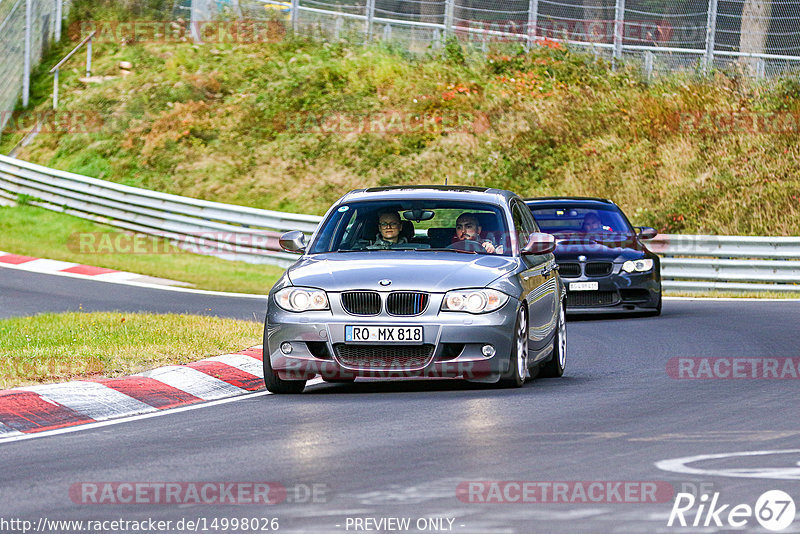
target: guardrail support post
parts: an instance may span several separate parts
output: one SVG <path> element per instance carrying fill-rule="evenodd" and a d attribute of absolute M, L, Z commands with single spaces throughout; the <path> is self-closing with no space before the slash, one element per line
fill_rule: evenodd
<path fill-rule="evenodd" d="M 625 0 L 616 0 L 614 34 L 614 41 L 613 39 L 614 48 L 612 62 L 612 67 L 615 68 L 617 63 L 622 57 L 622 50 L 624 35 Z"/>
<path fill-rule="evenodd" d="M 707 20 L 706 37 L 706 43 L 705 60 L 702 72 L 707 73 L 709 69 L 713 67 L 715 42 L 715 37 L 717 13 L 718 0 L 709 0 L 708 16 Z"/>
<path fill-rule="evenodd" d="M 527 27 L 526 49 L 530 50 L 536 39 L 538 32 L 537 28 L 538 24 L 538 6 L 539 0 L 529 0 L 528 20 Z"/>

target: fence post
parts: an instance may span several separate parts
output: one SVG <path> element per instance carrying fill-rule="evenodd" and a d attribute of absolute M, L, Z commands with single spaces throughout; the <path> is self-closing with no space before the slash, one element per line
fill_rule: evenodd
<path fill-rule="evenodd" d="M 298 29 L 298 22 L 299 14 L 298 12 L 299 0 L 291 0 L 291 22 L 292 32 L 296 34 Z"/>
<path fill-rule="evenodd" d="M 445 40 L 453 35 L 454 9 L 455 0 L 446 0 L 445 5 L 444 21 L 445 25 Z"/>
<path fill-rule="evenodd" d="M 644 66 L 647 80 L 649 80 L 652 78 L 654 61 L 654 53 L 648 50 L 644 54 Z"/>
<path fill-rule="evenodd" d="M 23 107 L 27 107 L 29 102 L 31 62 L 31 44 L 32 22 L 32 0 L 26 0 L 25 23 L 24 50 L 23 63 L 23 76 L 22 103 Z"/>
<path fill-rule="evenodd" d="M 539 0 L 529 0 L 528 18 L 528 22 L 526 43 L 526 47 L 529 51 L 532 46 L 538 33 L 537 29 L 538 21 L 538 6 Z"/>
<path fill-rule="evenodd" d="M 340 40 L 341 36 L 341 32 L 344 24 L 344 20 L 342 16 L 337 16 L 335 20 L 334 27 L 334 37 L 336 41 Z"/>
<path fill-rule="evenodd" d="M 63 6 L 63 0 L 55 0 L 55 4 L 56 8 L 55 12 L 54 31 L 54 38 L 56 43 L 60 42 L 61 38 L 61 32 L 62 20 L 63 12 L 62 14 Z"/>
<path fill-rule="evenodd" d="M 617 61 L 621 59 L 622 55 L 622 49 L 624 34 L 625 0 L 616 0 L 614 33 L 614 48 L 612 61 L 612 65 L 615 69 Z"/>
<path fill-rule="evenodd" d="M 383 34 L 383 40 L 385 41 L 389 41 L 391 40 L 392 32 L 392 28 L 390 24 L 386 24 L 384 27 Z"/>
<path fill-rule="evenodd" d="M 760 80 L 766 78 L 766 61 L 762 58 L 758 58 L 756 64 L 756 78 Z"/>
<path fill-rule="evenodd" d="M 718 0 L 709 0 L 709 4 L 706 34 L 706 42 L 705 63 L 703 68 L 703 72 L 706 73 L 709 69 L 713 67 L 715 42 L 715 37 Z"/>
<path fill-rule="evenodd" d="M 373 30 L 373 24 L 375 5 L 375 0 L 367 0 L 366 5 L 366 23 L 365 27 L 366 41 L 369 42 L 372 40 Z"/>

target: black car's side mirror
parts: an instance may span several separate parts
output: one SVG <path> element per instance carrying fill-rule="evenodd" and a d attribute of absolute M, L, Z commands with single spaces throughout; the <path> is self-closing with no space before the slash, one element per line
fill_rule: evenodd
<path fill-rule="evenodd" d="M 638 232 L 637 234 L 640 239 L 652 239 L 656 237 L 658 233 L 654 228 L 650 227 L 638 227 Z"/>
<path fill-rule="evenodd" d="M 279 244 L 285 251 L 295 253 L 304 253 L 307 245 L 305 234 L 300 231 L 290 231 L 282 235 L 279 240 Z"/>
<path fill-rule="evenodd" d="M 534 233 L 529 236 L 527 244 L 521 249 L 521 255 L 542 254 L 546 254 L 554 251 L 556 247 L 555 237 L 553 235 L 545 233 Z"/>

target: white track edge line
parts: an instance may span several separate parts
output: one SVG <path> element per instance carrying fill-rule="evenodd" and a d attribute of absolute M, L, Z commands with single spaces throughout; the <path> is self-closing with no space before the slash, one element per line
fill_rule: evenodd
<path fill-rule="evenodd" d="M 204 295 L 242 298 L 261 299 L 266 300 L 266 295 L 260 295 L 229 292 L 221 292 L 163 285 L 141 282 L 137 282 L 125 280 L 109 280 L 97 279 L 90 275 L 85 275 L 73 273 L 59 272 L 42 272 L 25 269 L 23 264 L 16 265 L 12 264 L 5 264 L 0 261 L 0 267 L 13 269 L 47 275 L 63 276 L 68 277 L 104 283 L 111 283 L 138 287 Z M 137 275 L 143 277 L 148 275 Z"/>

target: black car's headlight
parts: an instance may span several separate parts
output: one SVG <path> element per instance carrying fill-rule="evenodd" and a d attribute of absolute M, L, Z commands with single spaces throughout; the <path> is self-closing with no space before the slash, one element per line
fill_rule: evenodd
<path fill-rule="evenodd" d="M 301 312 L 311 310 L 325 310 L 330 309 L 327 294 L 322 290 L 309 288 L 295 287 L 288 287 L 282 289 L 275 293 L 275 300 L 279 307 L 287 311 L 294 312 Z"/>
<path fill-rule="evenodd" d="M 463 290 L 456 290 L 446 293 L 440 310 L 474 313 L 484 313 L 494 311 L 503 306 L 508 301 L 508 295 L 492 289 L 467 289 Z"/>
<path fill-rule="evenodd" d="M 654 260 L 645 258 L 646 259 L 633 260 L 629 260 L 623 263 L 622 270 L 628 273 L 639 272 L 645 272 L 653 269 L 654 264 Z"/>

